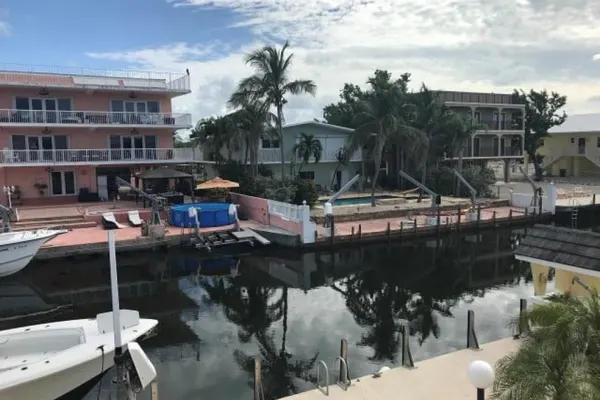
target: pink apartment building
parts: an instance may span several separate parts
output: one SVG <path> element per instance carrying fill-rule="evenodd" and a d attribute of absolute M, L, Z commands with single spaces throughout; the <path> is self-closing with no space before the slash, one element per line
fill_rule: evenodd
<path fill-rule="evenodd" d="M 23 205 L 76 203 L 81 190 L 101 199 L 110 198 L 116 176 L 129 180 L 134 174 L 152 167 L 188 163 L 194 160 L 193 149 L 173 149 L 173 131 L 191 127 L 191 114 L 172 114 L 172 98 L 190 93 L 189 74 L 96 70 L 61 68 L 10 66 L 0 67 L 0 187 L 17 185 Z"/>

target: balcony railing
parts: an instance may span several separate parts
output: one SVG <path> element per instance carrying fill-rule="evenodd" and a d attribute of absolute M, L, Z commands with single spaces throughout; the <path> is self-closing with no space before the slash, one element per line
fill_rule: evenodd
<path fill-rule="evenodd" d="M 53 66 L 24 65 L 16 64 L 0 64 L 0 85 L 48 87 L 95 88 L 126 91 L 142 90 L 186 93 L 190 91 L 190 79 L 187 73 L 154 72 L 144 71 L 95 69 Z"/>
<path fill-rule="evenodd" d="M 0 124 L 46 125 L 51 124 L 64 124 L 107 125 L 154 126 L 187 127 L 191 127 L 191 114 L 155 113 L 115 112 L 91 111 L 41 111 L 9 109 L 0 109 Z"/>
<path fill-rule="evenodd" d="M 488 130 L 492 130 L 496 131 L 499 130 L 522 131 L 523 129 L 522 122 L 517 120 L 505 121 L 499 121 L 495 120 L 483 119 L 479 123 L 488 127 Z"/>
<path fill-rule="evenodd" d="M 190 148 L 172 148 L 168 149 L 148 148 L 146 149 L 92 149 L 38 150 L 12 150 L 6 149 L 1 151 L 0 155 L 0 159 L 2 166 L 27 166 L 70 165 L 122 164 L 137 163 L 160 163 L 171 162 L 182 163 L 194 161 L 194 149 Z"/>
<path fill-rule="evenodd" d="M 281 154 L 280 149 L 259 149 L 258 154 L 258 163 L 276 163 L 281 162 Z M 322 154 L 320 162 L 337 162 L 337 154 L 340 149 L 333 150 L 329 150 L 325 149 Z M 357 162 L 361 161 L 361 152 L 357 150 L 351 157 L 349 161 L 352 162 Z M 292 156 L 290 153 L 286 153 L 286 162 L 291 161 Z M 310 158 L 309 163 L 314 163 L 314 158 Z M 298 163 L 301 160 L 297 160 Z"/>

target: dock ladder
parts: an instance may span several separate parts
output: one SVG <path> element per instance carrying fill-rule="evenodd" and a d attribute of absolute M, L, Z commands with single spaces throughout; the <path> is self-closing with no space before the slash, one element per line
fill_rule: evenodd
<path fill-rule="evenodd" d="M 578 221 L 578 209 L 579 203 L 575 197 L 571 197 L 569 200 L 569 204 L 571 207 L 571 229 L 577 229 Z"/>
<path fill-rule="evenodd" d="M 317 387 L 321 392 L 327 396 L 329 395 L 329 370 L 325 361 L 319 360 L 316 366 L 316 383 Z M 339 362 L 340 367 L 338 371 L 338 377 L 336 381 L 336 384 L 345 391 L 350 387 L 351 383 L 350 375 L 349 371 L 348 364 L 345 359 L 338 355 L 334 360 L 334 366 Z M 323 368 L 325 375 L 325 385 L 321 385 L 321 378 L 320 373 Z"/>

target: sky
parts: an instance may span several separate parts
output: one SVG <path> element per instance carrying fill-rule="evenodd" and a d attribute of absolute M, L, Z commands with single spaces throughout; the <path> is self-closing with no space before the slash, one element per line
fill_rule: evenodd
<path fill-rule="evenodd" d="M 281 44 L 287 40 L 294 55 L 291 76 L 295 79 L 312 79 L 318 86 L 316 97 L 296 96 L 290 98 L 284 111 L 288 123 L 322 117 L 323 106 L 336 100 L 345 81 L 363 85 L 375 69 L 387 69 L 395 75 L 410 71 L 414 90 L 424 81 L 431 89 L 494 92 L 512 92 L 513 88 L 553 90 L 568 96 L 567 113 L 597 112 L 600 108 L 600 1 L 594 0 L 207 0 L 57 0 L 3 0 L 0 4 L 0 52 L 2 63 L 70 66 L 90 68 L 131 68 L 143 70 L 183 72 L 190 69 L 192 94 L 174 99 L 174 111 L 191 113 L 194 120 L 227 112 L 226 101 L 240 79 L 253 73 L 243 60 L 244 53 L 267 44 Z"/>

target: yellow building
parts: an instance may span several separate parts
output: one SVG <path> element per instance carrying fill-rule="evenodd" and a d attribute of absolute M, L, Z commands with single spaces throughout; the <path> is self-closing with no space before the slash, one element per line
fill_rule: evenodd
<path fill-rule="evenodd" d="M 550 268 L 554 268 L 555 272 L 554 281 L 554 292 L 563 293 L 569 293 L 575 296 L 585 296 L 595 291 L 600 292 L 600 233 L 576 230 L 545 225 L 537 225 L 529 230 L 515 251 L 515 258 L 530 263 L 536 296 L 544 296 L 550 294 L 547 290 L 547 284 Z"/>
<path fill-rule="evenodd" d="M 577 177 L 600 177 L 600 114 L 582 114 L 568 117 L 563 125 L 549 129 L 550 136 L 543 139 L 543 144 L 538 150 L 538 154 L 544 155 L 543 165 L 548 175 L 564 177 L 572 176 Z"/>

